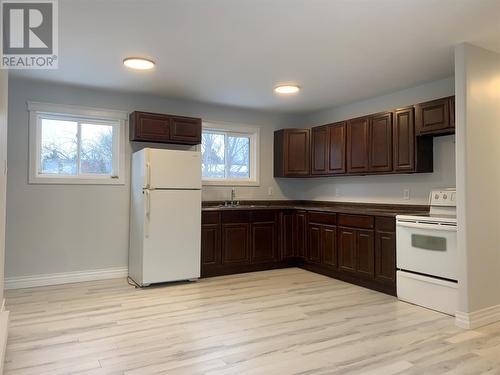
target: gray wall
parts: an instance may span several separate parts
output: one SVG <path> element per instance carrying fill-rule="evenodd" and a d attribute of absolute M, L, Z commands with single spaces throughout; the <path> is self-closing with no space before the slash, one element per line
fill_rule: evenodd
<path fill-rule="evenodd" d="M 284 198 L 283 193 L 272 177 L 272 142 L 274 129 L 287 126 L 291 122 L 286 116 L 183 101 L 167 100 L 159 97 L 92 90 L 87 88 L 59 85 L 26 80 L 11 79 L 9 87 L 9 167 L 7 216 L 6 277 L 33 275 L 127 266 L 129 206 L 129 183 L 123 186 L 55 185 L 28 185 L 28 115 L 26 104 L 27 100 L 61 104 L 70 104 L 128 111 L 141 110 L 202 117 L 206 120 L 230 122 L 261 126 L 261 187 L 237 187 L 237 197 L 242 198 L 270 198 L 267 194 L 269 185 L 275 189 L 272 198 Z M 203 191 L 203 199 L 227 199 L 230 188 L 206 187 Z M 127 149 L 127 162 L 130 158 L 130 149 Z"/>
<path fill-rule="evenodd" d="M 8 99 L 8 72 L 5 70 L 0 70 L 0 307 L 3 302 L 4 280 L 5 245 L 5 230 L 6 208 L 6 196 L 7 178 L 5 164 L 6 166 L 7 154 L 7 121 Z"/>
<path fill-rule="evenodd" d="M 429 193 L 432 188 L 447 187 L 455 187 L 455 165 L 454 136 L 447 136 L 434 139 L 434 172 L 429 174 L 372 176 L 342 177 L 302 179 L 283 179 L 278 182 L 282 189 L 295 198 L 318 200 L 347 201 L 353 202 L 404 203 L 427 204 Z M 444 79 L 393 93 L 311 114 L 302 119 L 303 123 L 309 126 L 321 125 L 378 112 L 401 107 L 454 94 L 454 77 Z M 410 189 L 410 200 L 403 200 L 403 192 L 406 188 Z"/>

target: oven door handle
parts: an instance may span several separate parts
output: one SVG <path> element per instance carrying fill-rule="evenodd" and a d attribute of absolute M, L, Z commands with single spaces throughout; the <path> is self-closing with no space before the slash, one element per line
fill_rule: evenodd
<path fill-rule="evenodd" d="M 456 231 L 457 227 L 454 225 L 445 225 L 426 223 L 418 223 L 401 221 L 397 221 L 397 226 L 416 229 L 428 229 L 432 230 L 449 231 Z"/>

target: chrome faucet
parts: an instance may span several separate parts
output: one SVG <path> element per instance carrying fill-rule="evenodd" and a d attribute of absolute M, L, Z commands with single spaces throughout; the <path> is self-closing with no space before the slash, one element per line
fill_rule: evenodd
<path fill-rule="evenodd" d="M 229 207 L 234 207 L 239 206 L 239 202 L 235 200 L 236 198 L 236 194 L 235 187 L 232 187 L 231 190 L 231 198 L 229 202 L 227 200 L 224 204 L 224 206 Z"/>
<path fill-rule="evenodd" d="M 235 191 L 235 187 L 232 187 L 231 192 L 231 205 L 234 205 L 235 201 L 235 197 L 236 193 Z"/>

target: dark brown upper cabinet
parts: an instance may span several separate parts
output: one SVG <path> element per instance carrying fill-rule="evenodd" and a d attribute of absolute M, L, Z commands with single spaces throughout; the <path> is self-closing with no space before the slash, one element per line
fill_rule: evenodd
<path fill-rule="evenodd" d="M 450 128 L 454 129 L 450 132 L 454 132 L 455 126 L 455 96 L 451 96 L 450 99 L 450 109 L 449 107 L 450 115 Z"/>
<path fill-rule="evenodd" d="M 346 122 L 332 124 L 318 127 L 311 128 L 311 175 L 327 175 L 345 173 L 346 169 Z"/>
<path fill-rule="evenodd" d="M 369 172 L 369 117 L 362 117 L 357 119 L 347 120 L 347 172 L 352 173 Z"/>
<path fill-rule="evenodd" d="M 301 177 L 310 175 L 310 129 L 282 129 L 274 133 L 274 177 Z"/>
<path fill-rule="evenodd" d="M 433 142 L 432 137 L 415 137 L 414 109 L 413 106 L 394 110 L 393 121 L 393 168 L 395 173 L 407 173 L 416 172 L 421 173 L 433 171 Z"/>
<path fill-rule="evenodd" d="M 167 142 L 170 138 L 170 117 L 165 116 L 160 114 L 135 111 L 131 113 L 129 118 L 130 128 L 130 140 L 133 141 L 156 142 Z"/>
<path fill-rule="evenodd" d="M 328 126 L 323 126 L 319 127 L 315 127 L 311 129 L 311 175 L 324 175 L 328 173 L 328 167 L 329 137 L 329 130 Z"/>
<path fill-rule="evenodd" d="M 370 116 L 369 127 L 369 172 L 389 172 L 393 170 L 392 141 L 393 133 L 392 112 L 386 112 Z"/>
<path fill-rule="evenodd" d="M 433 171 L 433 136 L 455 133 L 455 98 L 453 96 L 416 105 L 353 119 L 342 122 L 315 127 L 311 129 L 284 129 L 275 132 L 274 151 L 275 177 L 294 177 L 410 173 L 428 173 Z"/>
<path fill-rule="evenodd" d="M 200 119 L 184 117 L 172 117 L 171 122 L 171 140 L 177 142 L 182 143 L 193 144 L 197 144 L 201 143 L 201 132 L 202 134 L 201 120 Z"/>
<path fill-rule="evenodd" d="M 405 171 L 412 172 L 415 168 L 415 137 L 414 114 L 414 107 L 408 107 L 406 108 L 398 109 L 394 111 L 393 134 L 393 165 L 395 171 Z"/>
<path fill-rule="evenodd" d="M 417 135 L 442 135 L 454 133 L 454 96 L 440 99 L 418 104 L 415 107 L 415 120 Z"/>
<path fill-rule="evenodd" d="M 329 125 L 329 161 L 328 174 L 340 174 L 346 172 L 346 122 L 341 122 Z"/>
<path fill-rule="evenodd" d="M 201 119 L 163 114 L 134 111 L 129 115 L 130 137 L 130 141 L 152 142 L 159 143 L 169 143 L 195 145 L 201 143 Z"/>

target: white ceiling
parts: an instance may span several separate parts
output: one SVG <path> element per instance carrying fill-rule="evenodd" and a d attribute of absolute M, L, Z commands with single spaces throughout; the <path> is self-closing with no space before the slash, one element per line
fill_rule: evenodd
<path fill-rule="evenodd" d="M 59 69 L 52 71 L 12 71 L 13 76 L 48 80 L 118 90 L 148 93 L 178 98 L 265 110 L 288 112 L 312 111 L 358 100 L 412 86 L 423 82 L 445 77 L 453 74 L 453 45 L 462 42 L 469 42 L 500 52 L 500 0 L 156 0 L 59 0 L 60 54 Z M 153 71 L 145 72 L 130 71 L 122 66 L 122 59 L 127 56 L 146 56 L 157 60 L 157 66 Z M 278 82 L 297 82 L 304 90 L 295 97 L 279 97 L 271 91 Z"/>

